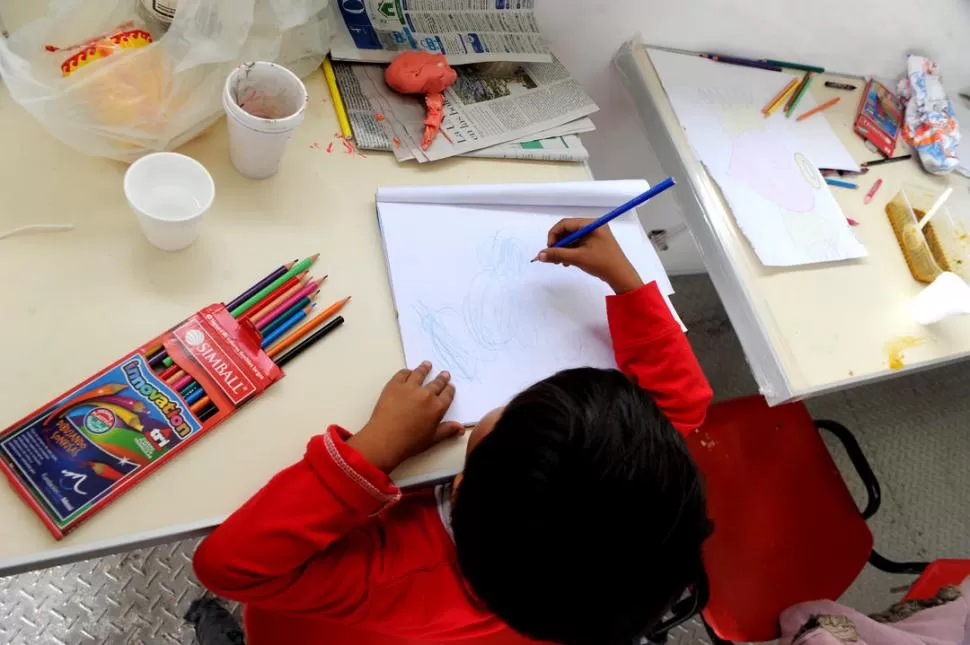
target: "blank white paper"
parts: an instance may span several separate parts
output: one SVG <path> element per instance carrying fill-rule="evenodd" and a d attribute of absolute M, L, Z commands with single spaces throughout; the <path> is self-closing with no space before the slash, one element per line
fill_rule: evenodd
<path fill-rule="evenodd" d="M 524 186 L 505 186 L 506 194 L 496 197 L 504 204 L 421 203 L 409 189 L 382 189 L 378 201 L 380 224 L 407 365 L 412 368 L 423 360 L 432 360 L 436 370 L 450 370 L 458 391 L 448 418 L 473 423 L 526 387 L 562 369 L 584 366 L 615 367 L 605 310 L 606 285 L 576 269 L 529 262 L 544 247 L 548 230 L 562 217 L 595 217 L 648 188 L 645 182 L 618 182 L 612 194 L 599 195 L 608 205 L 578 207 L 507 204 L 509 190 L 523 191 Z M 665 296 L 672 292 L 660 261 L 633 213 L 615 220 L 610 228 L 645 281 L 656 280 Z M 420 188 L 425 198 L 461 201 L 450 186 L 440 190 Z M 578 182 L 569 191 L 586 184 L 588 201 L 609 182 Z M 481 201 L 491 192 L 489 187 L 468 186 L 467 191 Z M 546 202 L 566 201 L 546 185 Z"/>
<path fill-rule="evenodd" d="M 793 266 L 865 257 L 867 251 L 854 235 L 832 193 L 817 168 L 824 167 L 858 170 L 858 166 L 822 115 L 799 122 L 786 118 L 780 109 L 766 120 L 759 110 L 792 78 L 787 74 L 714 62 L 706 59 L 651 49 L 649 53 L 677 116 L 695 153 L 719 186 L 739 226 L 764 266 Z M 798 114 L 816 105 L 810 95 L 806 95 L 799 105 Z"/>

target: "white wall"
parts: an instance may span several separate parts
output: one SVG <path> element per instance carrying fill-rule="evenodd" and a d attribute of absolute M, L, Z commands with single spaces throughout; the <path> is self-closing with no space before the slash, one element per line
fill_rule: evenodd
<path fill-rule="evenodd" d="M 536 0 L 540 25 L 554 51 L 584 86 L 602 109 L 593 118 L 599 129 L 582 137 L 591 154 L 591 168 L 598 179 L 643 177 L 655 182 L 666 176 L 650 147 L 626 94 L 610 64 L 612 56 L 623 41 L 639 32 L 646 43 L 680 48 L 812 63 L 833 70 L 896 79 L 904 70 L 904 54 L 911 51 L 931 55 L 939 64 L 949 91 L 970 86 L 970 3 L 965 0 L 815 0 L 804 2 L 789 0 L 686 0 L 679 2 L 652 0 Z M 687 234 L 675 238 L 669 251 L 661 254 L 669 273 L 702 272 L 703 265 Z M 647 230 L 677 224 L 681 218 L 672 197 L 666 196 L 644 211 Z M 964 121 L 966 136 L 970 136 L 970 122 Z"/>

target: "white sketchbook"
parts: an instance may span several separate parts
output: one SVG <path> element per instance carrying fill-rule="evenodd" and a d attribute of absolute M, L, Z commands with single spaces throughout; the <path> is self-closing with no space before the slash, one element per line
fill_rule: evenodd
<path fill-rule="evenodd" d="M 413 368 L 423 360 L 431 360 L 435 370 L 450 370 L 458 391 L 448 418 L 471 424 L 531 384 L 563 369 L 582 366 L 615 367 L 605 308 L 608 286 L 576 269 L 529 262 L 545 246 L 548 230 L 563 217 L 597 217 L 649 188 L 645 181 L 594 181 L 544 184 L 382 188 L 377 193 L 378 216 L 407 365 Z M 633 212 L 612 222 L 611 230 L 645 282 L 656 281 L 665 297 L 673 291 L 656 252 L 646 237 Z"/>
<path fill-rule="evenodd" d="M 787 120 L 780 108 L 765 120 L 760 110 L 793 76 L 783 73 L 719 63 L 699 57 L 650 49 L 650 57 L 693 150 L 719 186 L 739 226 L 762 263 L 768 266 L 794 266 L 864 257 L 868 253 L 851 230 L 844 215 L 817 168 L 860 169 L 830 126 L 824 113 L 797 123 L 794 117 L 816 105 L 810 94 L 804 95 L 794 116 Z"/>

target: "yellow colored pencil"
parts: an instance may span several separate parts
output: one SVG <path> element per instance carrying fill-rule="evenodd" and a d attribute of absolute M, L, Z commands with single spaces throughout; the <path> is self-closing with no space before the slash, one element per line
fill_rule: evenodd
<path fill-rule="evenodd" d="M 792 78 L 789 83 L 780 90 L 761 110 L 764 116 L 768 117 L 788 96 L 797 86 L 799 81 L 795 78 Z"/>
<path fill-rule="evenodd" d="M 337 83 L 330 57 L 329 56 L 324 59 L 322 66 L 326 82 L 330 93 L 342 134 L 346 138 L 352 138 L 353 134 L 342 98 Z"/>

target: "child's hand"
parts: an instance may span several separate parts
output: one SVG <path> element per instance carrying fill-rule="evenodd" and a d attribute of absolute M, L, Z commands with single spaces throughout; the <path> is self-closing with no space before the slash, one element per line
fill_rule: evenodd
<path fill-rule="evenodd" d="M 578 241 L 575 246 L 564 248 L 548 248 L 539 252 L 537 257 L 540 262 L 559 264 L 566 266 L 577 266 L 585 272 L 599 278 L 605 282 L 618 294 L 638 289 L 643 283 L 635 269 L 623 252 L 608 226 L 602 226 Z M 548 233 L 547 245 L 551 247 L 559 240 L 594 221 L 593 219 L 569 218 L 558 222 Z"/>
<path fill-rule="evenodd" d="M 369 421 L 348 443 L 361 453 L 371 464 L 388 474 L 407 459 L 426 450 L 443 439 L 458 436 L 464 431 L 462 424 L 455 422 L 440 423 L 455 397 L 455 386 L 450 383 L 450 373 L 443 371 L 425 385 L 432 366 L 427 360 L 413 370 L 403 369 L 396 373 L 384 388 Z"/>

